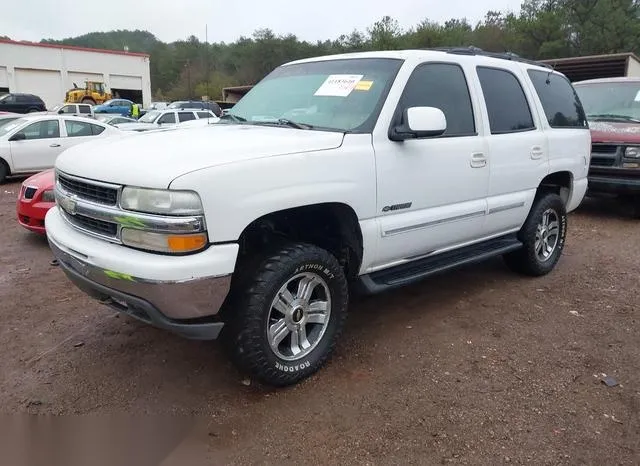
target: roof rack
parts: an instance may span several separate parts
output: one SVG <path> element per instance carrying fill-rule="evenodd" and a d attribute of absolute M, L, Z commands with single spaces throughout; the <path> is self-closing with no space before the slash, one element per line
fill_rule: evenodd
<path fill-rule="evenodd" d="M 550 69 L 554 69 L 551 65 L 541 62 L 520 57 L 520 56 L 512 52 L 505 52 L 501 53 L 484 51 L 483 49 L 473 46 L 466 47 L 443 47 L 427 48 L 424 50 L 429 50 L 440 51 L 453 54 L 464 55 L 478 55 L 507 60 L 516 61 L 543 67 Z"/>

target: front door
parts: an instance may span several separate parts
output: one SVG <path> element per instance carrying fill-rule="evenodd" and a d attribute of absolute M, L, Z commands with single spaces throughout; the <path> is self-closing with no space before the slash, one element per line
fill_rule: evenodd
<path fill-rule="evenodd" d="M 39 121 L 31 124 L 18 132 L 24 134 L 25 139 L 10 142 L 10 148 L 14 165 L 16 171 L 25 172 L 38 171 L 53 167 L 57 156 L 65 149 L 64 144 L 64 138 L 60 138 L 60 133 L 59 120 L 55 119 Z"/>
<path fill-rule="evenodd" d="M 411 107 L 437 107 L 445 113 L 448 128 L 443 136 L 394 142 L 388 138 L 388 127 L 376 127 L 373 141 L 376 157 L 378 193 L 377 198 L 380 237 L 377 256 L 372 270 L 393 264 L 399 260 L 407 261 L 470 241 L 481 237 L 484 218 L 486 212 L 489 181 L 489 156 L 485 139 L 481 134 L 476 120 L 478 101 L 473 89 L 469 89 L 467 78 L 469 71 L 454 63 L 422 63 L 414 70 L 405 88 L 391 125 L 401 124 L 404 109 Z"/>

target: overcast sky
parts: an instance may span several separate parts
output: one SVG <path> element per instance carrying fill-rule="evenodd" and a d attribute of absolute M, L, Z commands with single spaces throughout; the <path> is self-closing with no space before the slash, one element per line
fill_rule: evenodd
<path fill-rule="evenodd" d="M 294 0 L 107 0 L 101 1 L 71 0 L 22 0 L 10 8 L 3 8 L 0 14 L 0 34 L 18 40 L 38 41 L 43 38 L 63 39 L 94 31 L 107 31 L 117 29 L 146 29 L 165 42 L 184 39 L 192 34 L 204 40 L 206 23 L 210 42 L 231 42 L 243 35 L 248 36 L 257 28 L 270 28 L 279 34 L 292 33 L 305 40 L 334 39 L 355 29 L 363 30 L 385 15 L 393 16 L 405 28 L 413 27 L 424 18 L 441 22 L 451 18 L 466 18 L 473 24 L 483 18 L 487 10 L 518 11 L 522 0 Z"/>

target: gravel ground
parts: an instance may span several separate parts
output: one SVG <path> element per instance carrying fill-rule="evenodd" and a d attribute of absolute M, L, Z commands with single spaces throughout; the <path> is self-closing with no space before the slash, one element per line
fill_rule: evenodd
<path fill-rule="evenodd" d="M 332 361 L 319 373 L 296 387 L 276 391 L 248 382 L 227 362 L 216 343 L 186 341 L 114 313 L 81 295 L 66 279 L 60 269 L 50 265 L 51 255 L 45 240 L 22 229 L 15 221 L 15 201 L 20 183 L 0 184 L 0 349 L 0 406 L 4 414 L 121 414 L 172 415 L 176 419 L 197 419 L 203 436 L 181 451 L 189 453 L 206 446 L 211 464 L 595 464 L 640 464 L 640 317 L 638 291 L 640 272 L 640 225 L 612 200 L 586 200 L 579 211 L 570 215 L 568 241 L 563 258 L 553 273 L 537 280 L 514 276 L 497 260 L 456 271 L 395 292 L 354 301 L 346 332 Z M 614 376 L 620 385 L 610 388 L 601 381 L 603 374 Z M 162 448 L 157 442 L 145 447 L 147 452 Z"/>

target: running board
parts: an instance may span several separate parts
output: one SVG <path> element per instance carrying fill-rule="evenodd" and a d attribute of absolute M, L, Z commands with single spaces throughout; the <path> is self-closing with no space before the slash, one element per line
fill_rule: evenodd
<path fill-rule="evenodd" d="M 480 243 L 420 259 L 379 271 L 364 275 L 359 278 L 359 287 L 365 294 L 373 294 L 417 282 L 429 276 L 462 266 L 486 260 L 493 257 L 517 250 L 523 246 L 514 233 Z"/>

